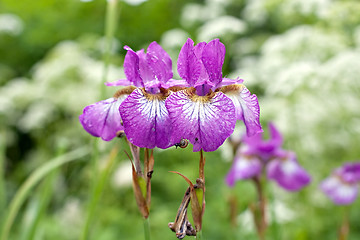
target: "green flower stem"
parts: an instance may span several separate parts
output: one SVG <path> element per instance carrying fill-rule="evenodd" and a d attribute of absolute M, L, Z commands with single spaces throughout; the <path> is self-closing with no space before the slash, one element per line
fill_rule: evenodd
<path fill-rule="evenodd" d="M 282 239 L 281 232 L 281 228 L 280 230 L 279 224 L 277 220 L 276 212 L 275 207 L 275 198 L 274 193 L 272 188 L 268 189 L 268 194 L 270 202 L 270 212 L 272 221 L 271 224 L 272 239 Z"/>
<path fill-rule="evenodd" d="M 5 142 L 6 136 L 5 137 L 5 132 L 4 130 L 0 132 L 0 218 L 3 219 L 4 215 L 5 208 L 6 204 L 6 193 L 5 176 L 4 172 L 5 164 L 5 152 L 6 146 Z M 0 225 L 1 227 L 2 221 L 1 220 L 0 221 Z"/>
<path fill-rule="evenodd" d="M 90 202 L 88 206 L 86 219 L 82 234 L 80 238 L 82 240 L 87 240 L 89 237 L 89 232 L 92 220 L 93 220 L 96 207 L 102 194 L 105 184 L 107 181 L 111 171 L 114 165 L 117 153 L 116 148 L 114 148 L 110 155 L 108 159 L 105 167 L 99 174 L 94 177 L 96 183 L 93 189 Z"/>
<path fill-rule="evenodd" d="M 115 157 L 109 159 L 106 169 L 102 173 L 98 174 L 98 170 L 97 163 L 99 153 L 98 152 L 98 139 L 95 139 L 91 161 L 94 177 L 94 181 L 92 182 L 91 199 L 88 207 L 87 216 L 85 221 L 85 225 L 82 234 L 79 238 L 83 240 L 88 239 L 89 230 L 93 217 L 94 211 L 103 190 L 104 185 L 113 164 Z M 104 66 L 103 71 L 102 80 L 100 84 L 100 95 L 99 97 L 101 101 L 106 98 L 106 92 L 104 83 L 107 81 L 108 71 L 110 62 L 111 50 L 113 42 L 116 27 L 117 19 L 117 8 L 118 0 L 108 0 L 107 3 L 106 15 L 105 24 L 105 45 L 103 61 L 104 61 Z"/>
<path fill-rule="evenodd" d="M 107 3 L 106 17 L 105 26 L 105 40 L 104 59 L 103 57 L 104 65 L 103 74 L 100 89 L 101 89 L 100 94 L 100 98 L 101 100 L 105 99 L 105 90 L 106 86 L 104 84 L 107 80 L 108 71 L 110 62 L 111 53 L 111 49 L 112 49 L 115 32 L 117 24 L 118 13 L 117 8 L 118 4 L 118 0 L 108 0 Z"/>
<path fill-rule="evenodd" d="M 58 172 L 58 169 L 56 169 L 51 172 L 44 180 L 39 190 L 41 192 L 36 196 L 34 196 L 34 201 L 38 202 L 36 208 L 37 210 L 29 223 L 31 225 L 26 228 L 25 237 L 22 239 L 31 240 L 35 239 L 35 238 L 38 227 L 39 224 L 50 202 L 52 194 L 53 194 L 53 183 L 56 176 Z M 29 208 L 33 207 L 34 206 L 30 204 Z"/>
<path fill-rule="evenodd" d="M 349 216 L 350 211 L 350 207 L 348 206 L 344 206 L 343 211 L 343 217 L 341 225 L 339 229 L 338 236 L 338 240 L 347 240 L 348 238 L 349 233 L 350 229 Z"/>
<path fill-rule="evenodd" d="M 145 240 L 149 240 L 151 239 L 150 230 L 150 222 L 149 217 L 145 219 L 144 217 L 144 238 Z"/>
<path fill-rule="evenodd" d="M 266 222 L 266 201 L 264 193 L 264 186 L 265 182 L 262 178 L 258 177 L 253 177 L 253 181 L 255 185 L 258 196 L 258 204 L 255 204 L 255 212 L 259 211 L 257 215 L 256 213 L 254 218 L 256 222 L 258 236 L 260 240 L 265 240 L 266 236 L 267 223 Z"/>
<path fill-rule="evenodd" d="M 2 229 L 2 232 L 0 240 L 7 240 L 13 223 L 17 215 L 20 208 L 24 202 L 32 188 L 49 173 L 53 170 L 69 162 L 80 159 L 88 154 L 89 150 L 86 148 L 81 148 L 55 158 L 47 162 L 33 172 L 21 186 L 19 190 L 16 193 L 8 208 L 8 213 L 5 219 L 4 225 Z"/>
<path fill-rule="evenodd" d="M 203 239 L 202 236 L 202 230 L 201 230 L 197 232 L 196 235 L 196 239 L 199 240 Z"/>

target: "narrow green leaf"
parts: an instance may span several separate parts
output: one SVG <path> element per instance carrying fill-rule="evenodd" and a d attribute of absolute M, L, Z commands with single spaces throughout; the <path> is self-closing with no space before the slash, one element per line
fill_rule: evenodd
<path fill-rule="evenodd" d="M 0 240 L 7 240 L 13 223 L 18 212 L 20 208 L 24 202 L 32 188 L 51 171 L 69 162 L 74 161 L 80 159 L 85 156 L 89 153 L 89 148 L 84 147 L 55 158 L 49 161 L 38 168 L 33 172 L 21 186 L 19 190 L 16 193 L 8 209 L 9 209 L 8 213 L 6 216 Z"/>

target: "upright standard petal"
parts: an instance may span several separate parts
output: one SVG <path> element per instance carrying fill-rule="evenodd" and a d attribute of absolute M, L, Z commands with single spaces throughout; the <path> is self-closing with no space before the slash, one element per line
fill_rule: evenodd
<path fill-rule="evenodd" d="M 164 149 L 172 145 L 170 139 L 172 128 L 168 112 L 165 106 L 166 93 L 154 94 L 149 94 L 143 89 L 138 88 L 131 93 L 125 101 L 124 100 L 119 109 L 123 122 L 125 134 L 130 142 L 139 147 L 146 148 L 151 148 L 158 147 Z"/>
<path fill-rule="evenodd" d="M 115 98 L 110 98 L 85 107 L 83 111 L 83 114 L 79 116 L 80 122 L 86 131 L 92 135 L 96 137 L 101 137 L 104 141 L 109 141 L 115 137 L 117 132 L 124 129 L 121 123 L 121 119 L 119 111 L 119 107 L 122 102 L 127 96 L 123 96 L 117 99 Z"/>
<path fill-rule="evenodd" d="M 194 87 L 189 89 L 172 93 L 166 100 L 166 104 L 171 120 L 173 129 L 172 138 L 172 142 L 176 143 L 181 141 L 181 139 L 188 139 L 193 145 L 193 151 L 199 151 L 202 149 L 207 152 L 216 150 L 234 130 L 236 120 L 235 115 L 235 110 L 232 101 L 220 92 L 214 93 L 204 96 L 196 96 Z"/>
<path fill-rule="evenodd" d="M 236 118 L 243 121 L 246 127 L 247 132 L 247 136 L 251 137 L 256 134 L 263 132 L 260 122 L 259 117 L 260 119 L 260 109 L 257 97 L 255 94 L 251 94 L 249 90 L 245 86 L 241 84 L 236 84 L 232 85 L 226 86 L 220 88 L 220 91 L 226 94 L 233 102 L 235 107 L 236 113 Z"/>
<path fill-rule="evenodd" d="M 263 139 L 263 134 L 261 133 L 255 134 L 254 136 L 250 137 L 244 136 L 243 141 L 247 144 L 248 148 L 247 153 L 250 154 L 255 154 L 261 157 L 265 161 L 269 160 L 276 154 L 278 150 L 281 150 L 281 148 L 283 141 L 282 135 L 280 133 L 276 128 L 274 124 L 270 123 L 269 124 L 270 137 L 267 141 Z"/>
<path fill-rule="evenodd" d="M 139 87 L 143 87 L 143 81 L 141 77 L 140 72 L 139 62 L 140 60 L 138 54 L 131 49 L 130 47 L 126 46 L 123 48 L 128 51 L 127 52 L 127 53 L 124 60 L 124 72 L 126 76 L 127 80 L 129 80 L 134 86 Z"/>
<path fill-rule="evenodd" d="M 199 77 L 201 73 L 202 67 L 203 67 L 201 62 L 195 54 L 194 46 L 194 42 L 189 38 L 183 46 L 179 54 L 177 65 L 178 72 L 181 78 L 187 81 L 190 86 L 194 86 Z"/>
<path fill-rule="evenodd" d="M 222 68 L 225 56 L 225 52 L 226 52 L 224 44 L 223 44 L 218 40 L 220 39 L 215 39 L 206 44 L 206 45 L 203 50 L 201 59 L 208 74 L 210 80 L 214 85 L 215 86 L 219 84 L 222 80 Z"/>
<path fill-rule="evenodd" d="M 277 182 L 281 187 L 289 191 L 297 191 L 305 186 L 310 183 L 311 179 L 309 174 L 300 166 L 296 160 L 295 154 L 291 152 L 286 152 L 288 153 L 284 153 L 284 157 L 272 160 L 267 167 L 267 174 L 268 178 L 273 180 Z"/>
<path fill-rule="evenodd" d="M 146 59 L 155 76 L 160 82 L 164 84 L 170 79 L 173 77 L 172 66 L 172 61 L 170 57 L 167 53 L 160 45 L 155 42 L 152 42 L 147 49 Z"/>
<path fill-rule="evenodd" d="M 346 162 L 342 167 L 341 175 L 343 179 L 347 182 L 351 183 L 360 182 L 360 162 Z"/>

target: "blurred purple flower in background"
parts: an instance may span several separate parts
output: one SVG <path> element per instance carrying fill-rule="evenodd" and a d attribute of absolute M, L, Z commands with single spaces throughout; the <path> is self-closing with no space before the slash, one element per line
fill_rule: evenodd
<path fill-rule="evenodd" d="M 311 179 L 310 175 L 298 164 L 295 153 L 288 151 L 282 149 L 283 138 L 276 128 L 272 123 L 269 123 L 270 139 L 266 140 L 263 139 L 263 134 L 260 133 L 252 137 L 244 136 L 242 141 L 243 143 L 238 149 L 232 166 L 226 178 L 226 183 L 230 186 L 234 186 L 237 180 L 250 179 L 250 178 L 259 177 L 266 171 L 267 177 L 268 179 L 273 180 L 281 187 L 288 191 L 297 191 L 310 183 Z"/>
<path fill-rule="evenodd" d="M 359 189 L 360 177 L 360 162 L 349 162 L 334 170 L 331 176 L 327 178 L 320 184 L 320 188 L 335 204 L 340 205 L 346 205 L 350 204 L 355 201 L 358 194 Z"/>

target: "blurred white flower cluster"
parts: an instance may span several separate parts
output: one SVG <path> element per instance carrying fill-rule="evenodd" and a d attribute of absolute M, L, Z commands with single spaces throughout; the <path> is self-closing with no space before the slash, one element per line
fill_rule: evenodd
<path fill-rule="evenodd" d="M 15 36 L 21 34 L 22 30 L 23 32 L 24 25 L 22 20 L 17 15 L 6 13 L 8 14 L 0 14 L 0 34 L 4 33 Z"/>
<path fill-rule="evenodd" d="M 102 61 L 92 57 L 88 50 L 78 42 L 74 41 L 63 41 L 56 45 L 45 57 L 42 61 L 37 63 L 33 68 L 29 78 L 19 78 L 8 81 L 7 84 L 0 88 L 0 120 L 9 126 L 13 126 L 24 132 L 30 133 L 35 130 L 40 130 L 44 131 L 48 126 L 58 118 L 67 118 L 66 127 L 58 123 L 53 131 L 66 132 L 77 135 L 79 133 L 73 129 L 82 129 L 77 119 L 81 113 L 81 109 L 86 105 L 97 100 L 99 97 L 104 65 Z M 116 80 L 124 76 L 121 68 L 110 65 L 108 79 Z M 11 136 L 11 132 L 7 134 Z"/>
<path fill-rule="evenodd" d="M 247 26 L 245 22 L 238 18 L 227 14 L 226 8 L 232 4 L 232 0 L 208 0 L 203 4 L 205 5 L 192 3 L 185 6 L 185 7 L 182 11 L 182 15 L 181 22 L 183 26 L 188 28 L 193 27 L 197 27 L 197 39 L 200 41 L 209 41 L 215 38 L 232 36 L 236 36 L 245 32 L 247 28 Z"/>
<path fill-rule="evenodd" d="M 327 152 L 329 148 L 340 149 L 343 154 L 360 142 L 360 97 L 360 26 L 360 2 L 351 0 L 347 1 L 319 0 L 248 0 L 242 3 L 230 0 L 206 0 L 203 4 L 189 3 L 182 11 L 181 24 L 186 29 L 196 29 L 197 42 L 217 38 L 231 42 L 227 48 L 226 58 L 230 59 L 230 66 L 232 70 L 227 76 L 231 78 L 239 77 L 244 79 L 249 88 L 260 90 L 261 118 L 264 124 L 269 121 L 274 121 L 296 149 L 311 155 Z M 182 40 L 187 32 L 181 32 Z M 356 157 L 356 153 L 352 152 L 349 156 Z M 274 35 L 269 29 L 278 33 Z"/>
<path fill-rule="evenodd" d="M 262 119 L 266 121 L 272 120 L 276 122 L 287 136 L 297 140 L 295 144 L 300 144 L 298 148 L 310 154 L 316 154 L 323 153 L 332 147 L 341 149 L 348 152 L 355 143 L 360 141 L 359 123 L 360 119 L 360 112 L 359 108 L 360 102 L 360 67 L 359 28 L 349 28 L 350 34 L 335 28 L 327 28 L 320 24 L 322 19 L 326 19 L 337 3 L 330 1 L 298 1 L 292 0 L 282 4 L 278 4 L 278 9 L 286 8 L 288 10 L 279 13 L 278 19 L 286 19 L 284 13 L 292 9 L 303 14 L 307 14 L 316 10 L 319 24 L 295 26 L 281 34 L 269 37 L 262 45 L 259 56 L 252 56 L 244 57 L 235 64 L 238 69 L 234 71 L 253 85 L 264 89 L 264 96 L 260 99 Z M 352 18 L 355 12 L 351 12 L 348 16 L 343 16 L 342 22 L 347 22 L 346 18 Z M 311 2 L 311 5 L 304 6 L 305 2 Z"/>

